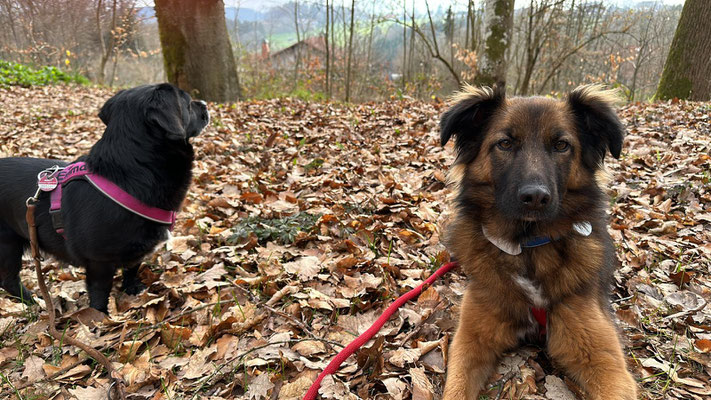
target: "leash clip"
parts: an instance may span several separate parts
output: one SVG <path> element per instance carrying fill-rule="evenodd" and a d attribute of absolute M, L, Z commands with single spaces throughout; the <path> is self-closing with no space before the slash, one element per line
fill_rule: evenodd
<path fill-rule="evenodd" d="M 26 200 L 26 206 L 37 202 L 39 195 L 42 191 L 50 192 L 56 188 L 58 184 L 58 180 L 56 176 L 59 172 L 65 168 L 58 165 L 53 166 L 48 168 L 41 171 L 37 174 L 37 189 L 34 195 Z"/>
<path fill-rule="evenodd" d="M 42 190 L 38 187 L 34 195 L 30 197 L 26 200 L 26 207 L 28 207 L 38 201 L 38 197 L 41 191 Z"/>

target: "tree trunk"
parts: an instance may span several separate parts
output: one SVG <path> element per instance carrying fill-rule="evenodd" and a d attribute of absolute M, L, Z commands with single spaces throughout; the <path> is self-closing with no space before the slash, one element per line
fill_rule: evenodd
<path fill-rule="evenodd" d="M 325 40 L 325 93 L 327 94 L 327 98 L 331 98 L 330 83 L 330 59 L 329 26 L 329 13 L 329 2 L 330 1 L 326 0 L 326 13 Z"/>
<path fill-rule="evenodd" d="M 101 56 L 99 69 L 97 78 L 99 84 L 102 85 L 105 83 L 105 68 L 108 61 L 114 51 L 116 42 L 115 38 L 116 32 L 116 22 L 117 17 L 116 13 L 117 1 L 113 0 L 112 9 L 112 23 L 110 33 L 110 40 L 107 46 L 105 42 L 104 35 L 101 28 L 101 12 L 103 11 L 102 0 L 99 0 L 97 5 L 96 22 L 101 51 Z M 110 87 L 113 83 L 113 77 L 112 80 L 109 84 Z"/>
<path fill-rule="evenodd" d="M 664 68 L 656 95 L 657 99 L 668 99 L 676 97 L 681 99 L 698 100 L 711 100 L 711 42 L 711 8 L 706 0 L 686 0 L 684 5 Z"/>
<path fill-rule="evenodd" d="M 465 22 L 466 24 L 464 42 L 464 48 L 468 50 L 469 48 L 470 50 L 470 27 L 472 11 L 472 1 L 474 0 L 468 0 L 467 7 L 467 13 Z"/>
<path fill-rule="evenodd" d="M 302 59 L 301 50 L 301 37 L 299 28 L 298 9 L 298 1 L 294 1 L 294 18 L 296 38 L 296 44 L 295 48 L 296 52 L 296 60 L 294 65 L 293 76 L 293 80 L 292 91 L 298 87 L 299 77 L 299 71 L 301 64 L 301 57 Z"/>
<path fill-rule="evenodd" d="M 330 19 L 331 41 L 330 40 L 331 47 L 330 56 L 331 60 L 330 77 L 329 83 L 328 94 L 329 98 L 333 98 L 333 93 L 334 81 L 336 70 L 337 53 L 336 40 L 336 30 L 335 9 L 334 0 L 332 0 L 331 3 Z"/>
<path fill-rule="evenodd" d="M 13 10 L 14 2 L 10 2 L 9 0 L 6 0 L 5 3 L 10 24 L 11 31 L 15 42 L 15 47 L 20 49 L 21 45 L 15 28 L 15 18 L 13 14 Z"/>
<path fill-rule="evenodd" d="M 513 21 L 514 4 L 514 0 L 485 0 L 485 7 L 486 37 L 484 50 L 481 54 L 481 59 L 478 72 L 475 78 L 475 83 L 481 85 L 496 85 L 505 86 L 507 69 L 506 60 L 506 53 L 511 41 Z"/>
<path fill-rule="evenodd" d="M 352 0 L 351 4 L 350 27 L 349 37 L 348 54 L 347 70 L 346 85 L 346 92 L 345 101 L 348 102 L 350 101 L 351 86 L 352 61 L 353 55 L 353 48 L 354 22 L 354 18 L 355 0 Z"/>
<path fill-rule="evenodd" d="M 236 65 L 229 37 L 227 32 L 224 5 L 223 0 L 155 0 L 155 9 L 158 22 L 165 69 L 169 82 L 187 91 L 195 97 L 205 100 L 219 102 L 237 101 L 240 96 L 240 90 Z"/>
<path fill-rule="evenodd" d="M 407 19 L 407 0 L 403 0 L 403 55 L 401 77 L 401 89 L 404 93 L 407 76 L 407 27 L 406 23 Z"/>

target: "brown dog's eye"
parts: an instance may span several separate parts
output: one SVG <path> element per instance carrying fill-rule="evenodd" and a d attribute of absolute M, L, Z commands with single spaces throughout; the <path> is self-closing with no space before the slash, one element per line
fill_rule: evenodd
<path fill-rule="evenodd" d="M 509 139 L 503 139 L 497 142 L 497 147 L 502 150 L 507 151 L 508 151 L 512 150 L 513 146 L 513 142 Z"/>
<path fill-rule="evenodd" d="M 570 147 L 570 144 L 567 142 L 562 140 L 558 140 L 554 145 L 554 150 L 557 152 L 563 152 L 567 151 Z"/>

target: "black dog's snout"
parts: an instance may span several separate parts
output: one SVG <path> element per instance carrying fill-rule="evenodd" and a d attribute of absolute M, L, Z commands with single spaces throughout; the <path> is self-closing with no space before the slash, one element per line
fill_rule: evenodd
<path fill-rule="evenodd" d="M 205 122 L 208 122 L 210 117 L 208 112 L 207 103 L 201 100 L 195 100 L 193 101 L 192 102 L 192 106 L 197 108 L 196 109 L 198 110 L 198 114 L 201 120 Z"/>
<path fill-rule="evenodd" d="M 542 210 L 550 203 L 551 197 L 550 190 L 546 187 L 542 185 L 527 185 L 520 188 L 518 194 L 520 200 L 524 207 L 532 211 L 538 211 Z"/>

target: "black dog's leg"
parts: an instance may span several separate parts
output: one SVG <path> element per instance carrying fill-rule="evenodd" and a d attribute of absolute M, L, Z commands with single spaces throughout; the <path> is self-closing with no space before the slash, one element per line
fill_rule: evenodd
<path fill-rule="evenodd" d="M 114 274 L 116 270 L 116 267 L 97 262 L 89 262 L 86 267 L 86 277 L 87 289 L 89 293 L 90 303 L 90 307 L 108 314 L 108 300 L 112 287 Z"/>
<path fill-rule="evenodd" d="M 137 276 L 141 265 L 140 263 L 130 267 L 124 267 L 123 272 L 122 291 L 130 295 L 137 295 L 147 288 L 146 287 Z"/>
<path fill-rule="evenodd" d="M 12 296 L 20 299 L 27 304 L 34 304 L 32 292 L 27 289 L 21 282 L 18 275 L 22 265 L 23 246 L 27 243 L 24 239 L 9 228 L 0 224 L 0 286 L 4 289 Z"/>

